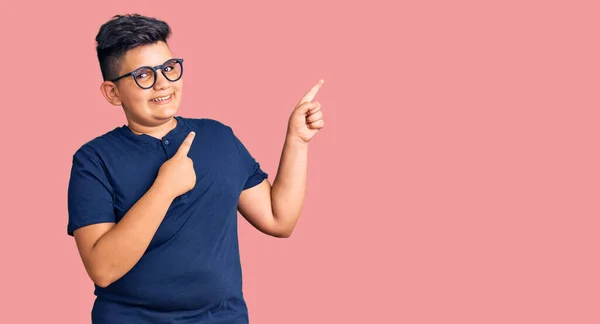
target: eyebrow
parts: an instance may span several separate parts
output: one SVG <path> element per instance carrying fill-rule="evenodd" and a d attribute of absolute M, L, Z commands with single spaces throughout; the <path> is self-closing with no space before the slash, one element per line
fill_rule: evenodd
<path fill-rule="evenodd" d="M 176 58 L 172 57 L 168 59 L 159 64 L 154 65 L 152 64 L 140 65 L 137 67 L 131 70 L 132 71 L 133 71 L 140 68 L 145 67 L 155 67 L 160 66 L 166 63 L 171 60 L 175 59 Z"/>

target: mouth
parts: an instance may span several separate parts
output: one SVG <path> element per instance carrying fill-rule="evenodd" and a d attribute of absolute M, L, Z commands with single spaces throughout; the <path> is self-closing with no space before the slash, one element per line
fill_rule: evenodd
<path fill-rule="evenodd" d="M 155 103 L 162 104 L 167 103 L 171 101 L 173 97 L 173 94 L 169 94 L 169 95 L 161 97 L 158 97 L 150 100 L 150 102 Z"/>

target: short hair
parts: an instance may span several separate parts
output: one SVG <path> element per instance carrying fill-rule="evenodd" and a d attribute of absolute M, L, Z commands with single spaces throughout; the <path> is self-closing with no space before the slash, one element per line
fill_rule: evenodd
<path fill-rule="evenodd" d="M 139 46 L 154 44 L 161 41 L 167 43 L 167 40 L 171 34 L 170 26 L 165 22 L 152 17 L 143 16 L 139 14 L 115 15 L 112 19 L 102 25 L 96 37 L 97 46 L 96 49 L 102 75 L 104 80 L 111 80 L 118 77 L 119 69 L 119 65 L 124 55 L 130 50 Z"/>

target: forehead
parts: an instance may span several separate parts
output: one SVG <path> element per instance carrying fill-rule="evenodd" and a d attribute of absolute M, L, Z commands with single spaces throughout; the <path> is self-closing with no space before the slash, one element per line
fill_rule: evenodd
<path fill-rule="evenodd" d="M 168 46 L 163 42 L 159 42 L 155 44 L 139 46 L 128 51 L 122 58 L 120 71 L 122 73 L 127 73 L 142 66 L 157 66 L 172 58 L 172 54 Z"/>

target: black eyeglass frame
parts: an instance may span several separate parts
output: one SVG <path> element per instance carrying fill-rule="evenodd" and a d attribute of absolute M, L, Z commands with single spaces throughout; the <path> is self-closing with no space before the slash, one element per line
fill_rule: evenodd
<path fill-rule="evenodd" d="M 148 66 L 143 66 L 138 68 L 133 71 L 116 78 L 108 81 L 115 82 L 126 77 L 133 76 L 134 80 L 139 87 L 143 89 L 148 89 L 152 88 L 156 84 L 158 71 L 156 71 L 160 69 L 162 74 L 167 80 L 171 82 L 175 82 L 179 80 L 183 75 L 183 58 L 173 58 L 166 61 L 162 64 L 154 67 Z M 154 74 L 154 79 L 151 85 L 147 87 L 141 86 L 138 81 L 135 77 L 136 73 L 142 69 L 149 69 L 153 70 Z M 164 70 L 164 65 L 172 61 L 176 61 L 180 64 L 181 72 L 178 78 L 174 80 L 170 79 L 165 73 Z"/>

